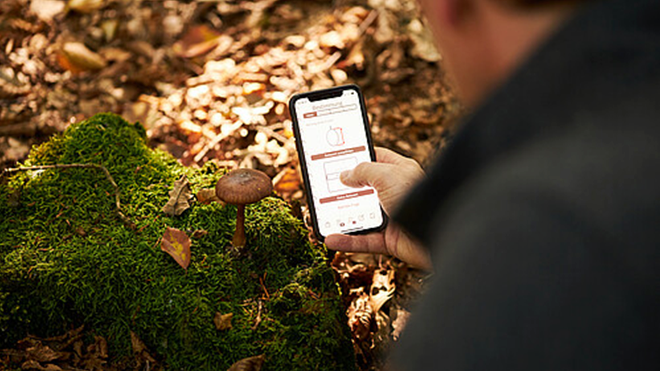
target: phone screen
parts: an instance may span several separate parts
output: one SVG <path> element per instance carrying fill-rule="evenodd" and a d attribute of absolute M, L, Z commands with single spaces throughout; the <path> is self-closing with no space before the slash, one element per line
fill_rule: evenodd
<path fill-rule="evenodd" d="M 367 119 L 361 95 L 354 85 L 327 90 L 333 94 L 323 94 L 324 91 L 304 94 L 292 98 L 292 114 L 296 131 L 298 147 L 310 202 L 316 229 L 321 238 L 334 233 L 355 233 L 377 229 L 383 226 L 385 219 L 375 190 L 371 187 L 353 188 L 344 185 L 340 180 L 340 172 L 352 169 L 360 163 L 374 160 Z"/>

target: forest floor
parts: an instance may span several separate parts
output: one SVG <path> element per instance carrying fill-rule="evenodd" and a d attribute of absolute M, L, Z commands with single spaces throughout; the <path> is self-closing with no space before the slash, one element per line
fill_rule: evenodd
<path fill-rule="evenodd" d="M 71 124 L 100 112 L 113 112 L 145 125 L 151 145 L 171 153 L 185 166 L 200 166 L 210 160 L 230 169 L 244 167 L 260 169 L 273 178 L 275 190 L 306 218 L 307 214 L 287 104 L 290 97 L 296 93 L 355 82 L 363 89 L 370 118 L 374 143 L 412 157 L 425 166 L 444 145 L 460 109 L 439 67 L 441 60 L 414 0 L 216 0 L 195 2 L 119 0 L 3 0 L 0 4 L 0 170 L 23 161 L 32 145 L 39 143 Z M 383 357 L 398 338 L 409 314 L 411 304 L 421 292 L 425 275 L 390 257 L 337 253 L 333 257 L 361 370 L 380 370 Z"/>

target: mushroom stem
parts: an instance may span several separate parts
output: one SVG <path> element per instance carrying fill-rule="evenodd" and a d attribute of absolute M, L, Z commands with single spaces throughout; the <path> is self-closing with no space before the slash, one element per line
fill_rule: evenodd
<path fill-rule="evenodd" d="M 232 242 L 233 246 L 236 248 L 240 248 L 244 246 L 246 241 L 245 233 L 244 229 L 245 209 L 245 205 L 240 203 L 237 207 L 237 214 L 236 227 Z"/>

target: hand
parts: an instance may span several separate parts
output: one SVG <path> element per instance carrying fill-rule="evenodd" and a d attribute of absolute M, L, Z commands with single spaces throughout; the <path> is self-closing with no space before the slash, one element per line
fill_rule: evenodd
<path fill-rule="evenodd" d="M 389 215 L 397 206 L 413 185 L 424 177 L 424 172 L 416 161 L 402 156 L 388 149 L 377 147 L 375 150 L 377 159 L 376 163 L 362 163 L 353 169 L 342 173 L 340 179 L 346 186 L 357 187 L 369 186 L 375 188 L 384 211 Z M 363 235 L 354 236 L 337 234 L 326 236 L 325 243 L 329 248 L 342 251 L 389 254 L 413 266 L 430 270 L 431 266 L 430 256 L 426 250 L 398 227 L 395 223 L 390 222 L 384 231 Z"/>

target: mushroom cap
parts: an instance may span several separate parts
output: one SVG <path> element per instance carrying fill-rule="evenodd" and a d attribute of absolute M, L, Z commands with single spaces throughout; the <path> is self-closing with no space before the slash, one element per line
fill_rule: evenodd
<path fill-rule="evenodd" d="M 256 202 L 271 194 L 273 188 L 271 179 L 264 173 L 260 171 L 252 169 L 238 169 L 229 172 L 219 179 L 216 185 L 215 189 L 217 197 L 224 202 L 236 205 L 248 204 Z"/>

